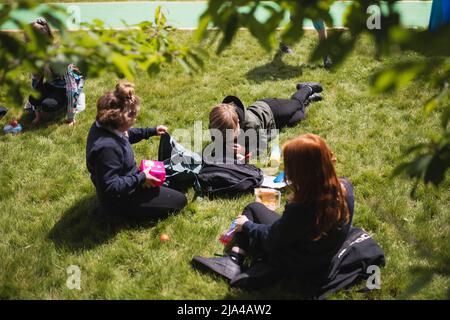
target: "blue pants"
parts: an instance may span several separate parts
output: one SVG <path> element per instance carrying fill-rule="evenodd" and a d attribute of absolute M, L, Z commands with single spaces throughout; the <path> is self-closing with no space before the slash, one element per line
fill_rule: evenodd
<path fill-rule="evenodd" d="M 317 21 L 313 21 L 314 28 L 318 31 L 321 30 L 325 29 L 325 24 L 323 20 L 315 20 Z"/>
<path fill-rule="evenodd" d="M 438 29 L 438 28 L 442 26 L 450 23 L 450 1 L 446 0 L 433 0 L 433 2 L 431 14 L 430 18 L 429 27 L 430 31 L 434 31 Z"/>
<path fill-rule="evenodd" d="M 313 25 L 314 27 L 317 31 L 325 29 L 325 24 L 323 20 L 313 20 Z M 290 19 L 292 20 L 293 18 L 291 15 Z"/>

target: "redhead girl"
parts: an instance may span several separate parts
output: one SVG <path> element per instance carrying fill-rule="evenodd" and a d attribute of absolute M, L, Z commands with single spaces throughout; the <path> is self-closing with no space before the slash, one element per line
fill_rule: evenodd
<path fill-rule="evenodd" d="M 220 258 L 206 258 L 197 256 L 193 258 L 193 265 L 201 269 L 212 271 L 230 280 L 232 285 L 240 287 L 251 287 L 261 280 L 261 275 L 269 275 L 272 280 L 284 275 L 313 275 L 318 278 L 326 274 L 332 259 L 344 242 L 351 226 L 354 207 L 353 187 L 347 179 L 339 179 L 336 174 L 333 154 L 323 139 L 316 135 L 307 134 L 288 141 L 283 147 L 283 154 L 286 178 L 290 184 L 292 195 L 281 216 L 259 203 L 253 203 L 247 206 L 237 218 L 237 226 L 230 255 Z M 252 266 L 244 272 L 243 263 L 246 256 L 251 258 Z M 265 268 L 260 267 L 264 264 Z"/>

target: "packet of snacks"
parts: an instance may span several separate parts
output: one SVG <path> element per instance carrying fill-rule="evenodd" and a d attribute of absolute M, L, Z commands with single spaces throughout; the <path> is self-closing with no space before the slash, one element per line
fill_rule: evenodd
<path fill-rule="evenodd" d="M 269 188 L 255 188 L 255 201 L 263 204 L 268 208 L 272 210 L 275 210 L 280 207 L 281 203 L 281 192 L 277 190 Z"/>

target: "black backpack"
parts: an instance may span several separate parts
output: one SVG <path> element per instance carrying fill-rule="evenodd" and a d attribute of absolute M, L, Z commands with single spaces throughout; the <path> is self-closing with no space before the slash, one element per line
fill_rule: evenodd
<path fill-rule="evenodd" d="M 268 262 L 263 259 L 256 266 L 259 270 L 254 280 L 250 278 L 238 287 L 250 290 L 261 289 L 271 285 L 278 281 L 286 275 L 290 285 L 295 285 L 298 293 L 302 294 L 305 298 L 322 300 L 331 294 L 343 289 L 347 289 L 363 281 L 368 279 L 371 274 L 368 269 L 371 265 L 381 267 L 385 265 L 385 259 L 384 252 L 373 238 L 362 229 L 352 227 L 349 232 L 345 241 L 337 253 L 333 256 L 325 276 L 320 272 L 316 275 L 311 273 L 305 274 L 299 269 L 297 275 L 290 272 L 286 272 L 279 268 L 275 268 Z M 368 291 L 373 289 L 366 288 L 359 291 Z"/>
<path fill-rule="evenodd" d="M 198 176 L 198 179 L 205 194 L 211 197 L 215 197 L 219 196 L 224 197 L 233 197 L 240 194 L 253 191 L 253 190 L 261 185 L 263 181 L 263 172 L 258 168 L 249 164 L 235 164 L 231 163 L 223 164 L 213 163 L 215 164 L 204 163 L 202 168 Z"/>
<path fill-rule="evenodd" d="M 366 232 L 363 229 L 351 227 L 346 240 L 331 262 L 326 283 L 318 290 L 317 299 L 323 299 L 328 295 L 336 292 L 341 289 L 347 288 L 357 283 L 362 280 L 366 280 L 369 278 L 368 267 L 373 266 L 384 267 L 386 262 L 384 252 L 375 240 Z"/>

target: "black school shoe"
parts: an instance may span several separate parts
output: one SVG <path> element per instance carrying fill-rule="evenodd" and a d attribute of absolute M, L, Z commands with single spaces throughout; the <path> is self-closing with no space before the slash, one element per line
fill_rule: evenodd
<path fill-rule="evenodd" d="M 191 262 L 193 267 L 200 270 L 205 271 L 211 271 L 230 280 L 231 280 L 238 276 L 242 272 L 241 267 L 228 256 L 217 258 L 207 258 L 199 256 L 194 256 Z"/>
<path fill-rule="evenodd" d="M 323 60 L 324 66 L 324 68 L 328 70 L 331 69 L 332 65 L 332 61 L 330 57 L 331 56 L 326 55 L 328 56 L 325 56 Z"/>
<path fill-rule="evenodd" d="M 274 283 L 280 278 L 280 274 L 271 266 L 266 262 L 264 260 L 260 260 L 255 263 L 248 269 L 231 280 L 230 286 L 250 290 L 257 290 L 269 286 Z"/>
<path fill-rule="evenodd" d="M 323 99 L 323 98 L 320 94 L 316 93 L 313 94 L 308 97 L 309 102 L 313 102 L 322 101 Z"/>
<path fill-rule="evenodd" d="M 4 115 L 5 116 L 8 111 L 8 109 L 3 107 L 0 107 L 0 117 L 1 119 Z"/>
<path fill-rule="evenodd" d="M 297 90 L 301 90 L 303 87 L 307 86 L 311 88 L 314 94 L 315 93 L 319 93 L 323 91 L 323 88 L 321 84 L 316 82 L 306 82 L 304 83 L 298 83 L 296 86 Z"/>
<path fill-rule="evenodd" d="M 283 43 L 280 43 L 279 46 L 280 51 L 285 54 L 292 54 L 294 53 L 292 49 Z"/>

